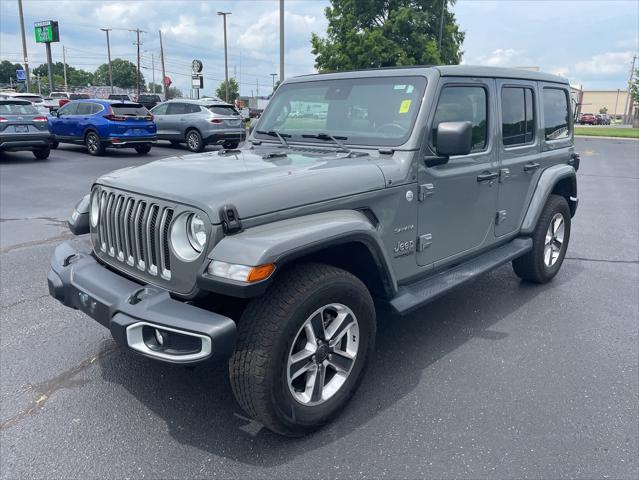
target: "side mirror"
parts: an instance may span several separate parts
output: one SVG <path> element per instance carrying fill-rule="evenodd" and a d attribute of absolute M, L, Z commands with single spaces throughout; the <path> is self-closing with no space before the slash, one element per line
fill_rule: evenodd
<path fill-rule="evenodd" d="M 50 113 L 51 116 L 58 117 L 58 112 L 55 110 L 51 110 Z"/>
<path fill-rule="evenodd" d="M 437 132 L 437 142 L 436 151 L 438 156 L 445 157 L 460 155 L 466 155 L 471 152 L 472 142 L 472 124 L 469 120 L 462 122 L 443 122 L 438 125 Z"/>

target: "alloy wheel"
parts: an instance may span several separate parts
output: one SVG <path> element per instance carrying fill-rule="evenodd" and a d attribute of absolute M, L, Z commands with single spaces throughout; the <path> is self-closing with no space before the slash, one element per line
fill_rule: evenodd
<path fill-rule="evenodd" d="M 561 253 L 564 240 L 565 224 L 563 215 L 560 213 L 556 213 L 552 218 L 546 233 L 544 247 L 544 263 L 546 267 L 552 267 L 557 261 Z"/>
<path fill-rule="evenodd" d="M 295 400 L 304 405 L 311 406 L 323 403 L 335 395 L 345 383 L 351 372 L 358 352 L 359 342 L 359 327 L 356 316 L 346 305 L 336 303 L 326 305 L 313 312 L 304 323 L 296 335 L 289 353 L 287 365 L 287 378 L 289 390 Z"/>

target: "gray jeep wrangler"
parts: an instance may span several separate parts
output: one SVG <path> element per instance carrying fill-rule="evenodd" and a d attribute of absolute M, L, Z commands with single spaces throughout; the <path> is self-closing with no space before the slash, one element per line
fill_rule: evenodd
<path fill-rule="evenodd" d="M 53 253 L 48 281 L 50 294 L 68 306 L 82 311 L 108 328 L 117 343 L 151 359 L 185 365 L 209 361 L 228 361 L 233 392 L 244 411 L 281 435 L 300 435 L 324 424 L 341 411 L 356 389 L 374 347 L 377 309 L 384 308 L 401 315 L 410 312 L 485 272 L 511 261 L 518 277 L 536 283 L 550 282 L 562 265 L 577 204 L 576 174 L 580 159 L 574 152 L 568 81 L 555 75 L 516 70 L 461 66 L 386 69 L 306 76 L 287 80 L 278 89 L 245 147 L 164 159 L 134 168 L 125 168 L 100 177 L 68 220 L 74 234 L 90 233 L 92 252 L 85 254 L 63 243 Z"/>

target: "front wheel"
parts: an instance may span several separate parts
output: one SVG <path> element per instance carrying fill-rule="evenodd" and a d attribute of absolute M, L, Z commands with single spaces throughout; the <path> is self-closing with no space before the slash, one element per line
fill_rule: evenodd
<path fill-rule="evenodd" d="M 229 371 L 234 395 L 243 409 L 251 416 L 275 432 L 289 436 L 298 436 L 313 430 L 328 422 L 340 412 L 356 390 L 373 349 L 376 329 L 375 311 L 371 295 L 361 281 L 346 271 L 322 264 L 301 264 L 281 273 L 263 296 L 252 301 L 247 307 L 238 324 L 238 338 L 236 350 L 229 362 Z"/>
<path fill-rule="evenodd" d="M 94 156 L 98 156 L 103 154 L 105 149 L 97 133 L 91 131 L 86 134 L 85 139 L 85 145 L 89 153 Z"/>
<path fill-rule="evenodd" d="M 43 160 L 48 158 L 50 154 L 50 150 L 49 146 L 44 148 L 35 150 L 32 152 L 35 158 L 39 160 Z"/>
<path fill-rule="evenodd" d="M 135 145 L 135 149 L 138 154 L 147 154 L 149 153 L 151 149 L 151 145 L 147 144 L 143 144 L 141 145 Z"/>
<path fill-rule="evenodd" d="M 203 151 L 204 147 L 204 142 L 202 137 L 200 133 L 196 130 L 189 130 L 186 135 L 186 142 L 187 148 L 191 151 L 196 153 Z"/>
<path fill-rule="evenodd" d="M 553 279 L 558 272 L 563 262 L 569 241 L 571 228 L 571 217 L 569 207 L 565 197 L 551 194 L 539 218 L 532 235 L 533 247 L 527 254 L 512 261 L 514 272 L 522 279 L 537 283 L 546 283 Z"/>

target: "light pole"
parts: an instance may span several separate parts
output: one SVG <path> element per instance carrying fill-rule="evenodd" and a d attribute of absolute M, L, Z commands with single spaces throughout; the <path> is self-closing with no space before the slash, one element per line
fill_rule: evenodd
<path fill-rule="evenodd" d="M 279 24 L 280 30 L 280 81 L 284 81 L 284 57 L 285 53 L 284 42 L 284 18 L 285 14 L 284 7 L 284 0 L 280 0 L 279 10 L 280 22 L 280 26 Z"/>
<path fill-rule="evenodd" d="M 30 75 L 28 59 L 26 40 L 23 15 L 23 11 L 22 0 L 18 0 L 19 13 L 21 33 L 22 44 L 23 52 L 23 56 L 26 78 L 26 84 L 27 92 L 29 92 L 31 83 L 30 79 Z"/>
<path fill-rule="evenodd" d="M 107 28 L 102 28 L 99 30 L 106 32 L 107 47 L 108 59 L 109 82 L 111 94 L 115 93 L 114 92 L 113 90 L 112 67 L 111 60 L 110 43 L 109 32 L 112 30 Z"/>
<path fill-rule="evenodd" d="M 230 12 L 222 12 L 218 11 L 217 15 L 223 16 L 224 40 L 224 49 L 225 71 L 225 100 L 228 104 L 229 100 L 229 88 L 228 67 L 227 42 L 227 24 L 226 19 L 227 15 L 233 14 Z"/>
<path fill-rule="evenodd" d="M 270 74 L 272 77 L 272 87 L 274 93 L 275 87 L 275 78 L 276 78 L 278 74 L 276 73 L 272 73 Z"/>
<path fill-rule="evenodd" d="M 447 0 L 443 0 L 442 3 L 442 9 L 440 19 L 440 25 L 439 36 L 438 45 L 440 56 L 441 58 L 442 39 L 443 35 L 444 17 Z"/>

